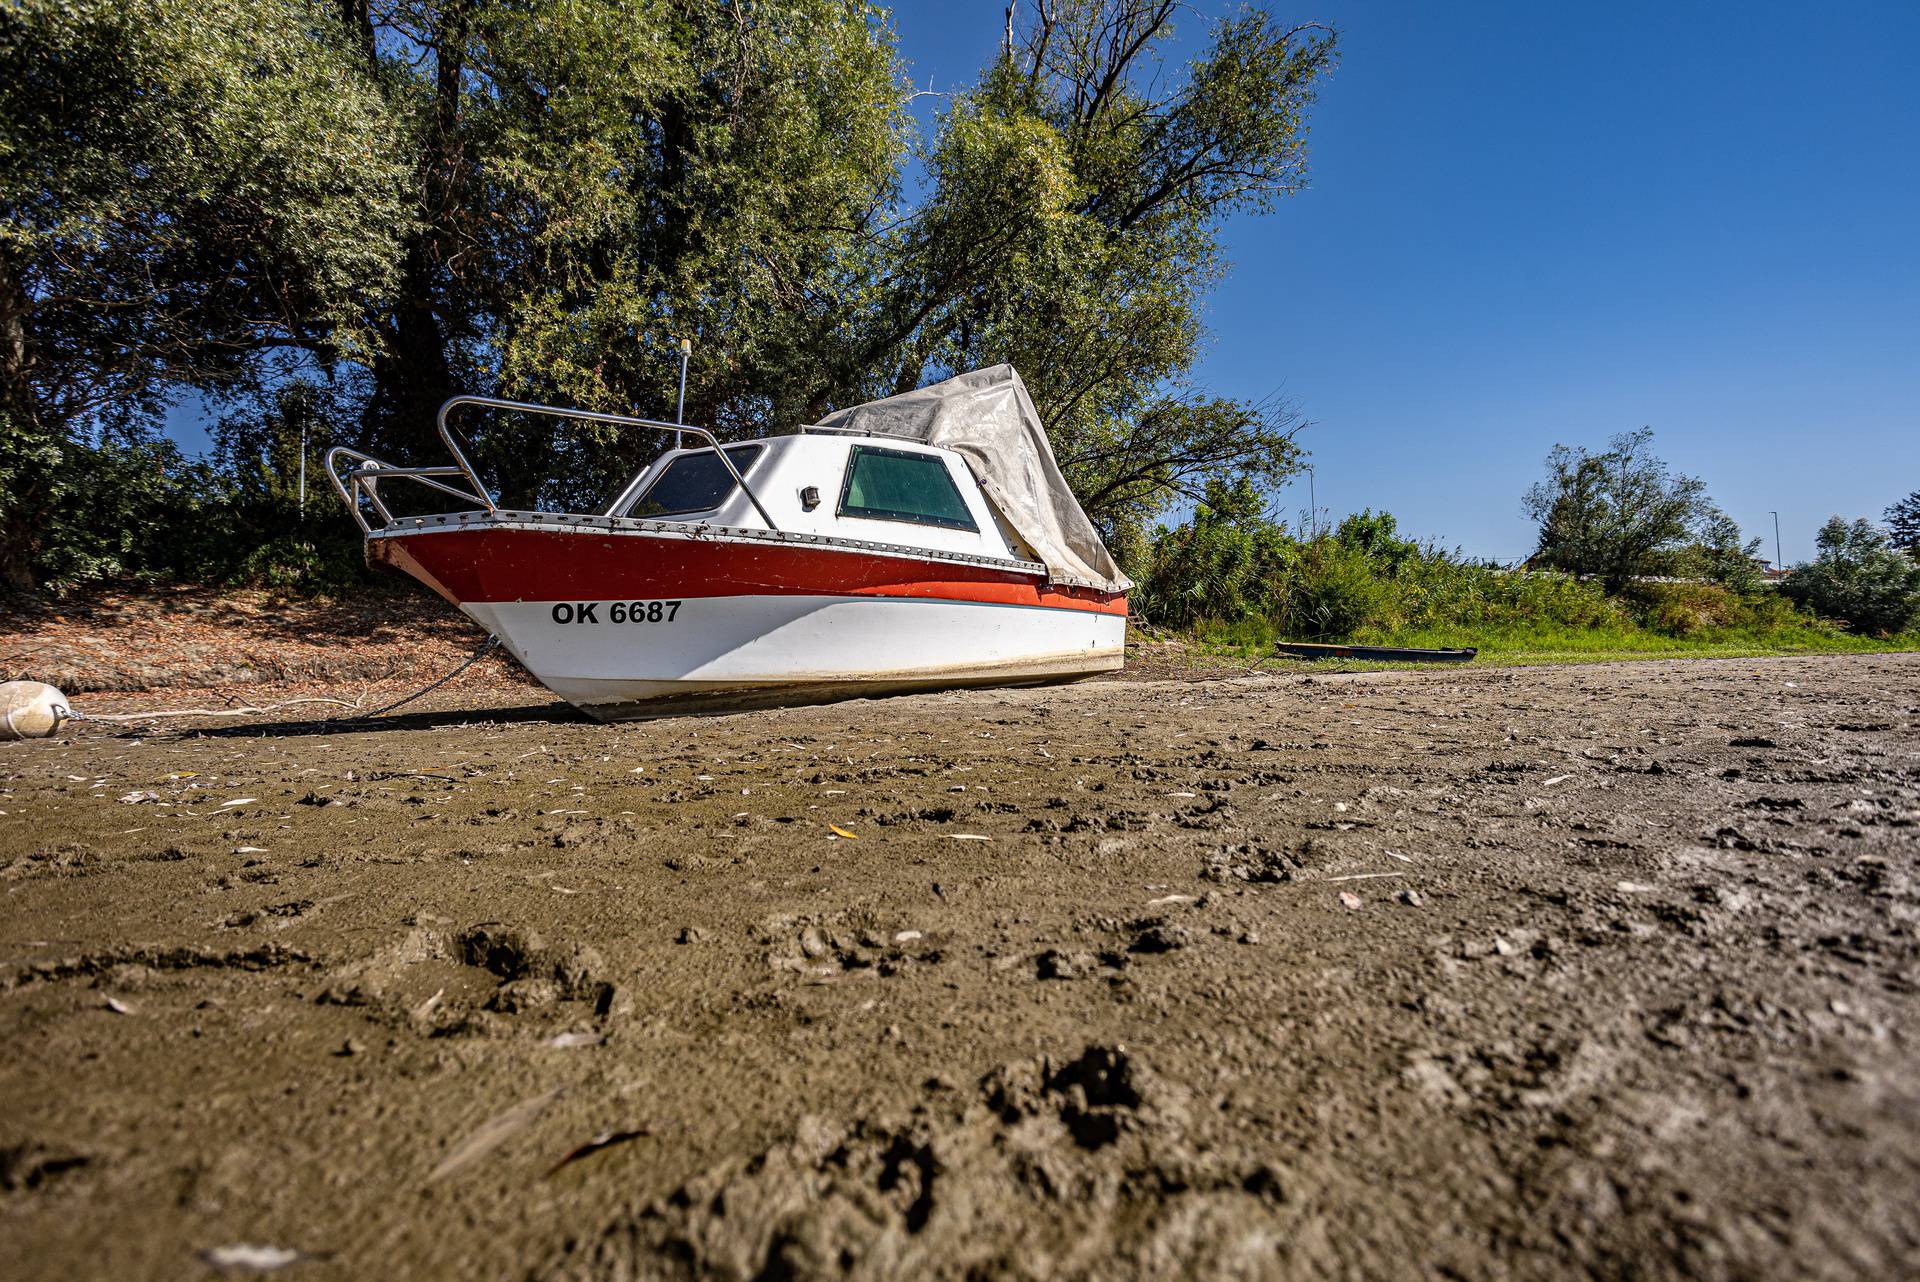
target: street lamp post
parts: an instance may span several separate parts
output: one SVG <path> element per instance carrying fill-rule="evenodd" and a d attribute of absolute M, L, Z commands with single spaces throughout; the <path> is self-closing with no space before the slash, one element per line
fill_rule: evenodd
<path fill-rule="evenodd" d="M 1782 558 L 1779 521 L 1778 511 L 1771 511 L 1774 522 L 1776 537 L 1776 553 L 1775 568 L 1777 572 L 1784 573 L 1784 566 Z"/>

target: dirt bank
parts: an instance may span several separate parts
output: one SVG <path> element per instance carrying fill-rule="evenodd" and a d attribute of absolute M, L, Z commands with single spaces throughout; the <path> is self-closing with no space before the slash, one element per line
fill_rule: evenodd
<path fill-rule="evenodd" d="M 140 585 L 91 587 L 69 599 L 0 596 L 0 678 L 45 681 L 70 694 L 187 689 L 234 689 L 255 700 L 258 686 L 290 687 L 298 683 L 416 686 L 451 668 L 484 640 L 484 631 L 420 586 L 395 579 L 387 584 L 337 599 L 289 597 L 257 590 Z M 467 685 L 539 690 L 522 669 L 504 656 L 486 661 L 469 676 Z"/>
<path fill-rule="evenodd" d="M 431 712 L 356 730 L 270 722 L 140 739 L 82 725 L 63 741 L 0 745 L 0 1245 L 13 1277 L 190 1278 L 240 1244 L 299 1254 L 282 1275 L 301 1278 L 1895 1277 L 1920 1272 L 1920 883 L 1920 657 L 1896 656 L 1091 684 L 1049 691 L 971 693 L 602 728 L 520 692 L 490 714 Z"/>

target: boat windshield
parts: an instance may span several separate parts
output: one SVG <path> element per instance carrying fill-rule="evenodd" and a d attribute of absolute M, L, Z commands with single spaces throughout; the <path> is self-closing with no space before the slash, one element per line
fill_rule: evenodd
<path fill-rule="evenodd" d="M 641 519 L 668 518 L 708 512 L 719 506 L 736 487 L 735 481 L 710 448 L 686 454 L 675 460 L 650 484 L 626 515 Z M 764 449 L 760 444 L 726 446 L 727 457 L 744 478 Z"/>

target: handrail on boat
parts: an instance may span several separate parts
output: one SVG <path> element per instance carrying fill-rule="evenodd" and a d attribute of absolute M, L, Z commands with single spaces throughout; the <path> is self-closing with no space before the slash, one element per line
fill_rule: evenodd
<path fill-rule="evenodd" d="M 464 500 L 479 504 L 490 511 L 497 510 L 485 490 L 469 470 L 456 466 L 404 468 L 389 464 L 370 455 L 341 445 L 328 450 L 324 458 L 324 470 L 329 481 L 365 534 L 373 531 L 361 509 L 358 498 L 363 493 L 379 515 L 383 526 L 392 524 L 394 517 L 380 497 L 378 485 L 382 479 L 409 479 Z M 440 476 L 465 476 L 477 492 L 464 491 L 433 479 Z M 343 457 L 357 464 L 343 476 L 337 461 Z"/>
<path fill-rule="evenodd" d="M 436 429 L 455 462 L 454 466 L 401 468 L 347 447 L 333 447 L 324 458 L 328 478 L 364 533 L 373 533 L 357 499 L 364 493 L 385 524 L 391 524 L 394 518 L 378 494 L 378 483 L 385 479 L 408 479 L 479 504 L 489 513 L 500 510 L 447 425 L 451 410 L 468 405 L 620 426 L 637 426 L 664 432 L 691 434 L 705 441 L 770 530 L 777 532 L 779 528 L 716 437 L 704 428 L 631 416 L 551 406 L 464 393 L 445 400 L 436 413 Z M 432 479 L 442 476 L 462 476 L 473 489 L 469 493 Z M 632 486 L 624 488 L 604 515 L 612 517 L 627 498 Z M 336 462 L 342 457 L 357 462 L 343 477 Z"/>

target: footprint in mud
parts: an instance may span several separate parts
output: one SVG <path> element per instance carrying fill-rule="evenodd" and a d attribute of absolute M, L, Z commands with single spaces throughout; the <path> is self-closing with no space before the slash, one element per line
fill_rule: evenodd
<path fill-rule="evenodd" d="M 513 1014 L 548 1008 L 564 1001 L 593 1001 L 597 1012 L 604 1013 L 612 1001 L 614 987 L 606 977 L 609 967 L 600 953 L 589 946 L 574 944 L 552 948 L 537 931 L 499 923 L 481 923 L 460 934 L 455 941 L 459 958 L 467 965 L 478 967 L 498 976 L 503 981 L 487 1001 L 486 1009 L 500 1013 Z"/>
<path fill-rule="evenodd" d="M 319 1004 L 358 1007 L 384 1007 L 396 1003 L 409 971 L 427 962 L 445 959 L 449 956 L 445 937 L 441 932 L 417 925 L 404 935 L 367 955 L 349 961 L 328 971 L 324 984 L 313 998 Z"/>
<path fill-rule="evenodd" d="M 1285 1251 L 1286 1177 L 1271 1165 L 1190 1142 L 1191 1100 L 1122 1047 L 1094 1044 L 1064 1063 L 1046 1057 L 1000 1066 L 956 1098 L 944 1081 L 928 1083 L 935 1100 L 907 1116 L 868 1118 L 846 1125 L 804 1117 L 788 1140 L 754 1156 L 720 1163 L 660 1200 L 622 1212 L 595 1232 L 582 1233 L 531 1275 L 537 1279 L 953 1278 L 987 1276 L 1257 1276 Z"/>
<path fill-rule="evenodd" d="M 1319 852 L 1310 838 L 1297 854 L 1290 854 L 1255 843 L 1244 843 L 1224 847 L 1209 855 L 1199 874 L 1202 879 L 1210 881 L 1274 884 L 1292 881 Z"/>
<path fill-rule="evenodd" d="M 419 968 L 438 961 L 446 978 L 447 962 L 457 962 L 499 982 L 479 1002 L 484 1011 L 509 1016 L 552 1008 L 563 1002 L 592 1002 L 595 1013 L 605 1015 L 614 1007 L 615 991 L 605 959 L 593 948 L 578 944 L 550 945 L 537 931 L 489 921 L 452 935 L 421 925 L 371 955 L 334 969 L 314 999 L 321 1004 L 376 1008 L 431 1035 L 499 1031 L 486 1017 L 462 1017 L 463 1001 L 458 997 L 443 1001 L 447 988 L 443 983 L 429 998 L 419 989 L 435 986 L 436 980 L 421 980 Z"/>
<path fill-rule="evenodd" d="M 888 978 L 917 963 L 937 963 L 944 959 L 942 951 L 924 932 L 912 928 L 888 929 L 854 914 L 836 913 L 820 916 L 797 917 L 783 914 L 768 919 L 756 933 L 768 949 L 767 964 L 776 971 L 792 971 L 816 980 L 830 979 L 851 972 L 867 972 Z"/>
<path fill-rule="evenodd" d="M 876 826 L 887 827 L 918 823 L 931 823 L 942 824 L 952 822 L 957 813 L 952 806 L 938 806 L 899 811 L 884 811 L 869 807 L 862 807 L 857 813 L 858 817 L 872 820 Z"/>
<path fill-rule="evenodd" d="M 62 1146 L 54 1146 L 32 1141 L 0 1147 L 0 1193 L 34 1193 L 53 1187 L 65 1177 L 92 1164 L 94 1155 Z"/>
<path fill-rule="evenodd" d="M 107 871 L 109 864 L 96 850 L 85 844 L 66 842 L 40 848 L 0 868 L 0 878 L 8 880 L 37 877 L 63 877 L 86 876 Z"/>
<path fill-rule="evenodd" d="M 123 973 L 123 968 L 140 967 L 157 973 L 204 968 L 254 972 L 289 966 L 312 966 L 317 960 L 306 952 L 274 942 L 247 948 L 216 950 L 201 946 L 185 946 L 161 949 L 146 947 L 116 949 L 30 963 L 0 971 L 0 992 L 39 982 L 53 982 L 76 978 L 95 978 L 111 973 Z"/>

